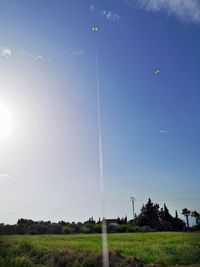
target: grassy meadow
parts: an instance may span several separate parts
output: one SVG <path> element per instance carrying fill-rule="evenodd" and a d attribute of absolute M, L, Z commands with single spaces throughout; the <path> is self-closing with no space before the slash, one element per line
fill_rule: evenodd
<path fill-rule="evenodd" d="M 80 235 L 54 235 L 32 236 L 0 236 L 0 266 L 31 266 L 96 266 L 96 264 L 92 265 L 91 263 L 79 264 L 77 260 L 77 265 L 59 265 L 59 259 L 55 260 L 55 258 L 62 258 L 64 257 L 67 262 L 67 257 L 71 257 L 71 261 L 79 256 L 80 262 L 84 262 L 81 258 L 101 256 L 101 235 L 96 234 Z M 135 257 L 147 264 L 154 263 L 162 263 L 167 265 L 188 264 L 200 263 L 200 233 L 166 232 L 156 232 L 152 233 L 138 233 L 116 234 L 111 234 L 108 236 L 109 244 L 109 251 L 115 255 L 119 255 L 123 258 L 128 259 Z M 12 258 L 16 265 L 9 265 Z M 114 266 L 124 266 L 119 264 Z"/>

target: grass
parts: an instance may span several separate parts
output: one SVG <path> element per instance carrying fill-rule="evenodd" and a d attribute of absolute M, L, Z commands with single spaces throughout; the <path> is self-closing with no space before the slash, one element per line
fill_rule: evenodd
<path fill-rule="evenodd" d="M 150 263 L 154 262 L 158 262 L 163 263 L 168 265 L 183 264 L 200 263 L 200 233 L 173 233 L 166 232 L 162 233 L 144 233 L 128 235 L 124 234 L 120 235 L 113 235 L 111 239 L 110 246 L 111 250 L 120 250 L 121 254 L 125 256 L 129 256 L 133 255 L 145 262 Z M 124 244 L 120 247 L 120 244 Z"/>
<path fill-rule="evenodd" d="M 158 262 L 168 265 L 200 263 L 200 233 L 157 232 L 155 233 L 143 233 L 111 234 L 108 236 L 109 242 L 109 251 L 115 253 L 124 257 L 124 258 L 135 257 L 148 264 Z M 83 235 L 55 235 L 33 236 L 0 236 L 0 257 L 5 258 L 9 253 L 9 257 L 25 257 L 26 259 L 21 259 L 22 262 L 39 255 L 44 258 L 45 257 L 45 253 L 49 255 L 57 252 L 70 251 L 73 253 L 89 253 L 86 255 L 99 255 L 101 252 L 101 235 L 95 234 L 86 235 L 82 234 Z M 28 264 L 15 265 L 18 266 L 32 266 Z M 42 265 L 45 266 L 58 266 L 56 265 Z M 94 266 L 90 264 L 84 266 Z M 40 265 L 32 265 L 36 267 Z"/>

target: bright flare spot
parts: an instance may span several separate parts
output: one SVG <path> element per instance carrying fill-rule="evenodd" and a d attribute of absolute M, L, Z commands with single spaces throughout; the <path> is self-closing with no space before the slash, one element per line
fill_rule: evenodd
<path fill-rule="evenodd" d="M 156 75 L 160 74 L 160 70 L 158 69 L 157 68 L 154 72 L 155 76 Z"/>
<path fill-rule="evenodd" d="M 92 30 L 93 32 L 98 31 L 98 27 L 94 26 L 93 25 Z"/>
<path fill-rule="evenodd" d="M 11 111 L 5 104 L 1 103 L 0 104 L 0 141 L 5 139 L 6 138 L 11 134 L 13 129 L 14 123 Z"/>

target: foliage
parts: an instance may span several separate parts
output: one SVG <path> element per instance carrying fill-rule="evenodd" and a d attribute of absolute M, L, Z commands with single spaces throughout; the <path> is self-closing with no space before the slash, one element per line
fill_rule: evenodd
<path fill-rule="evenodd" d="M 155 229 L 159 229 L 160 228 L 159 211 L 159 205 L 152 202 L 150 198 L 149 198 L 148 202 L 145 206 L 144 204 L 141 209 L 141 213 L 139 215 L 135 220 L 135 224 L 139 226 L 148 226 Z"/>
<path fill-rule="evenodd" d="M 189 219 L 188 219 L 191 213 L 190 210 L 189 210 L 186 208 L 185 207 L 182 211 L 182 214 L 186 217 L 187 227 L 189 227 Z"/>
<path fill-rule="evenodd" d="M 170 213 L 165 203 L 164 206 L 161 210 L 159 206 L 156 202 L 155 204 L 149 199 L 146 205 L 143 205 L 141 209 L 141 213 L 136 217 L 133 223 L 136 225 L 144 227 L 144 226 L 148 226 L 151 229 L 162 231 L 181 231 L 185 228 L 185 224 L 182 220 L 178 218 L 178 215 L 176 211 L 176 215 L 174 218 Z"/>
<path fill-rule="evenodd" d="M 200 226 L 200 213 L 196 212 L 198 211 L 193 211 L 191 214 L 191 216 L 195 218 L 196 222 L 196 225 L 199 226 Z"/>

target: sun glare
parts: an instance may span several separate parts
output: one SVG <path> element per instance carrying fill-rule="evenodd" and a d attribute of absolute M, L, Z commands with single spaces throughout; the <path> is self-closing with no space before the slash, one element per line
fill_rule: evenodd
<path fill-rule="evenodd" d="M 3 103 L 0 103 L 0 141 L 5 139 L 5 138 L 9 137 L 12 132 L 14 124 L 12 113 L 10 109 Z"/>

